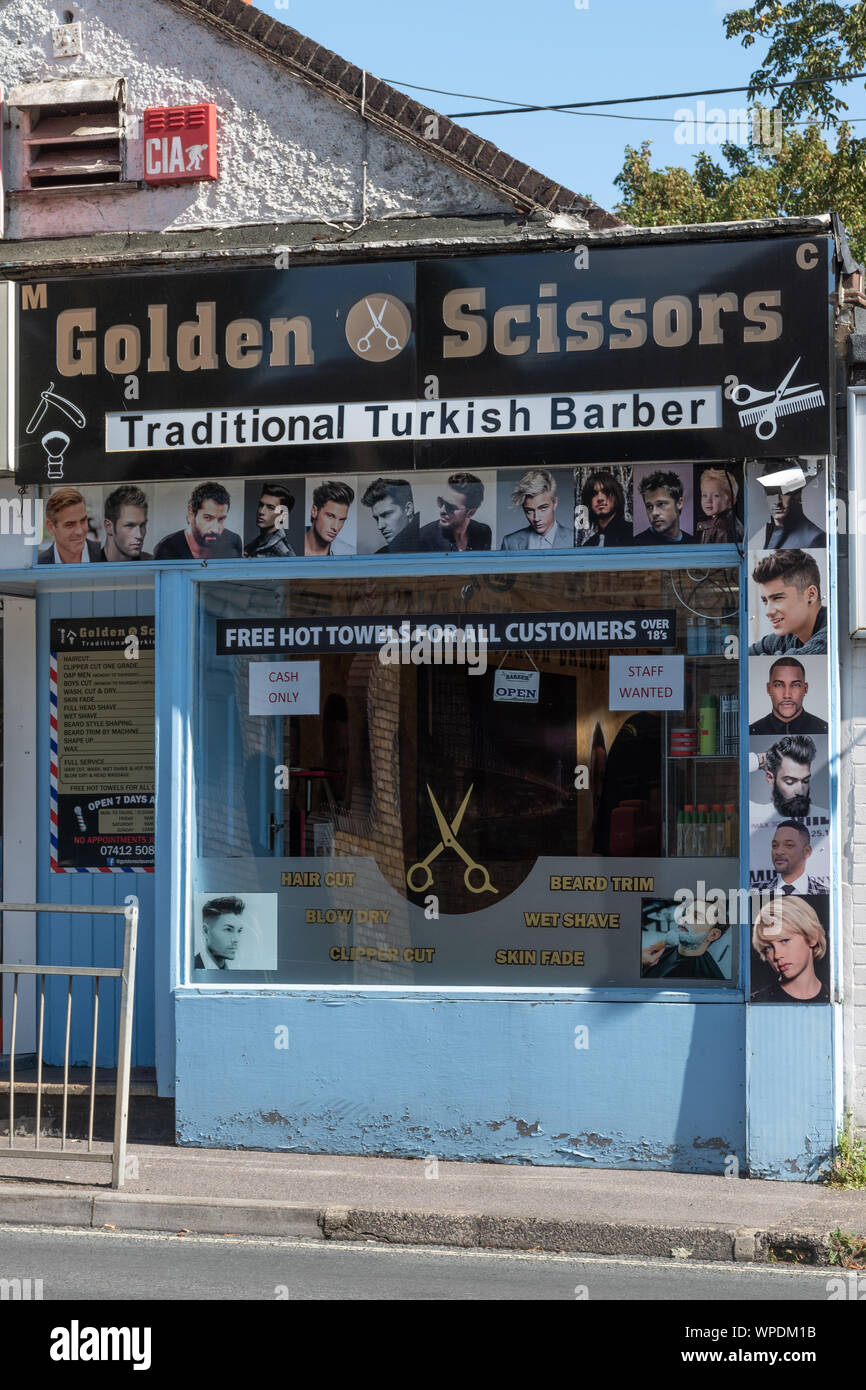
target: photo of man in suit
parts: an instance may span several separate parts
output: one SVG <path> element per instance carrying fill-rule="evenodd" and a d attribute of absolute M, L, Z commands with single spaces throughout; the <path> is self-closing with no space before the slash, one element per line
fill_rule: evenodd
<path fill-rule="evenodd" d="M 771 856 L 773 868 L 776 872 L 775 878 L 768 886 L 769 890 L 780 892 L 786 896 L 793 894 L 816 894 L 829 892 L 829 881 L 826 877 L 808 874 L 808 861 L 812 854 L 811 834 L 809 828 L 800 821 L 789 819 L 780 822 L 775 828 L 771 844 Z"/>
<path fill-rule="evenodd" d="M 104 557 L 99 543 L 88 538 L 89 521 L 85 499 L 81 492 L 71 486 L 55 489 L 45 504 L 45 526 L 53 542 L 37 554 L 37 563 L 41 565 L 89 563 L 102 561 Z"/>
<path fill-rule="evenodd" d="M 826 532 L 806 516 L 803 507 L 804 487 L 787 492 L 777 487 L 770 486 L 762 489 L 770 515 L 762 534 L 754 538 L 752 548 L 770 550 L 795 548 L 802 550 L 826 548 Z M 771 461 L 764 466 L 763 477 L 779 472 L 780 466 L 778 461 Z"/>
<path fill-rule="evenodd" d="M 474 514 L 484 501 L 484 485 L 480 479 L 466 471 L 451 475 L 437 500 L 439 519 L 420 528 L 418 548 L 422 551 L 478 551 L 491 549 L 492 535 L 490 526 L 473 520 Z"/>
<path fill-rule="evenodd" d="M 528 525 L 505 535 L 501 548 L 507 551 L 568 549 L 573 548 L 573 531 L 557 520 L 558 497 L 556 480 L 547 469 L 538 469 L 529 471 L 520 478 L 511 496 L 511 506 L 522 509 Z"/>

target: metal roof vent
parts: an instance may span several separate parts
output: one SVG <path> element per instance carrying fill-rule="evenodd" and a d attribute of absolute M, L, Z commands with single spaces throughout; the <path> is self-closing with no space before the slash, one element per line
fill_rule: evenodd
<path fill-rule="evenodd" d="M 23 111 L 24 188 L 54 190 L 101 186 L 121 182 L 123 177 L 124 111 L 124 84 L 121 78 L 89 79 L 74 78 L 23 84 L 11 90 L 9 104 Z"/>

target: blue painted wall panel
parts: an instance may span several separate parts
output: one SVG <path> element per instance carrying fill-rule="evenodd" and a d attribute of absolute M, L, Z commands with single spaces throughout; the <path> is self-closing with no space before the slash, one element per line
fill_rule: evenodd
<path fill-rule="evenodd" d="M 178 1046 L 177 1129 L 180 1144 L 332 1152 L 579 1166 L 634 1167 L 721 1174 L 728 1154 L 745 1163 L 745 1094 L 744 1005 L 738 1004 L 592 1003 L 558 999 L 308 994 L 221 995 L 184 989 L 175 996 Z M 283 1024 L 289 1029 L 289 1049 L 275 1048 L 275 1030 Z M 575 1027 L 588 1027 L 588 1047 L 575 1049 Z"/>
<path fill-rule="evenodd" d="M 788 1007 L 781 1005 L 749 1005 L 747 1031 L 750 1060 L 748 1095 L 749 1109 L 749 1165 L 750 1175 L 800 1181 L 817 1178 L 821 1166 L 829 1159 L 836 1133 L 836 1102 L 833 1079 L 834 1014 L 839 1006 L 815 1005 Z"/>
<path fill-rule="evenodd" d="M 122 905 L 126 894 L 137 894 L 140 907 L 132 1062 L 135 1067 L 154 1065 L 154 874 L 52 874 L 49 865 L 49 662 L 51 618 L 67 617 L 104 617 L 154 613 L 154 594 L 148 590 L 106 591 L 42 594 L 37 601 L 38 799 L 37 891 L 40 901 L 77 904 Z M 37 928 L 38 963 L 78 965 L 122 965 L 123 918 L 85 918 L 51 914 L 40 916 Z M 93 984 L 78 979 L 73 986 L 72 1022 L 70 1062 L 76 1066 L 91 1062 L 91 1004 Z M 49 1064 L 62 1064 L 65 1034 L 66 980 L 48 981 L 46 988 L 46 1029 L 44 1055 Z M 100 988 L 100 1030 L 98 1060 L 100 1066 L 114 1066 L 116 1059 L 119 986 L 105 981 Z"/>

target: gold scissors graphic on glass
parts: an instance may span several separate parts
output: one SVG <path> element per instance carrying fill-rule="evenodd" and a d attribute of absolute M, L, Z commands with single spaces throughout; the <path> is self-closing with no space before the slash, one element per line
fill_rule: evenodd
<path fill-rule="evenodd" d="M 407 873 L 407 884 L 412 891 L 422 892 L 432 885 L 434 879 L 429 865 L 447 848 L 453 849 L 465 862 L 464 879 L 465 886 L 470 892 L 477 893 L 489 891 L 498 895 L 498 890 L 492 885 L 487 869 L 473 860 L 458 842 L 456 838 L 474 787 L 469 788 L 453 820 L 449 825 L 428 783 L 427 790 L 442 839 L 425 859 L 411 866 Z M 482 879 L 480 886 L 473 886 L 472 879 L 473 873 L 480 874 Z M 423 882 L 416 882 L 419 872 L 424 874 Z"/>
<path fill-rule="evenodd" d="M 367 334 L 359 338 L 357 344 L 357 351 L 362 354 L 369 351 L 372 337 L 377 330 L 384 335 L 386 348 L 390 351 L 398 351 L 401 347 L 399 339 L 382 324 L 382 317 L 389 303 L 387 296 L 383 302 L 377 315 L 369 299 L 365 298 L 365 303 L 371 315 L 372 325 Z"/>

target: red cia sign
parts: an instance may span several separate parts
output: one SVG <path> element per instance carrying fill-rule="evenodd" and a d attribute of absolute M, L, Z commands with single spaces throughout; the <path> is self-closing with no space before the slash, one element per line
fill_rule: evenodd
<path fill-rule="evenodd" d="M 204 103 L 193 106 L 146 109 L 143 116 L 144 139 L 144 181 L 150 185 L 211 180 L 217 179 L 216 103 Z"/>

